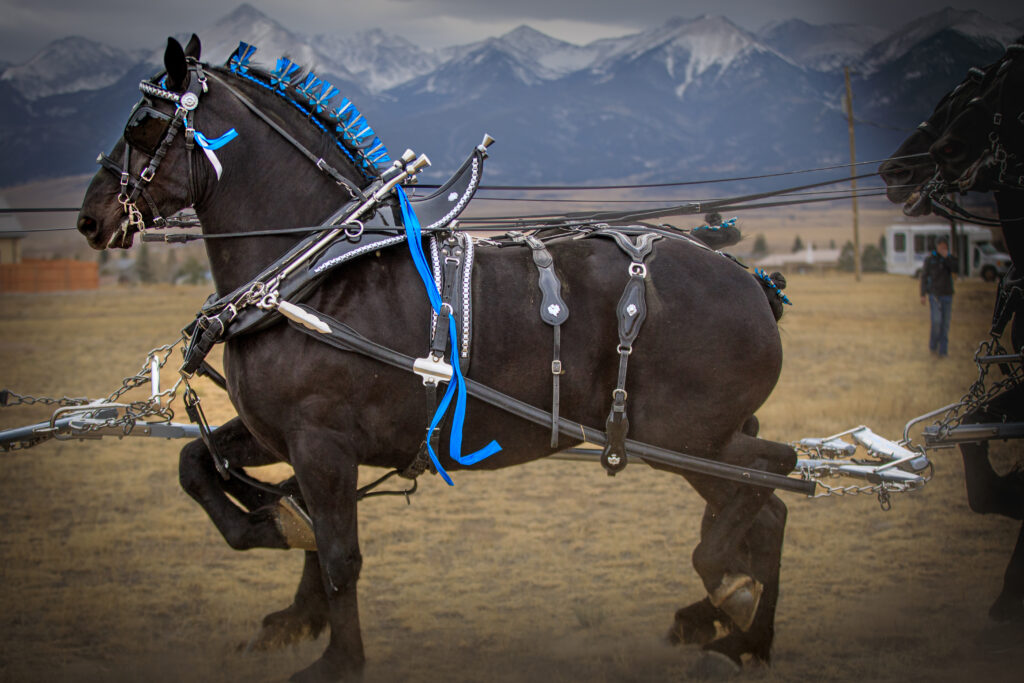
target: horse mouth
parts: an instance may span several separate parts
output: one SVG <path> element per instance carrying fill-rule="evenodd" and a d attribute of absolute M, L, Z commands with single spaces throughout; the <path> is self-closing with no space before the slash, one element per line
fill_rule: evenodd
<path fill-rule="evenodd" d="M 120 220 L 118 228 L 108 239 L 104 245 L 99 248 L 104 249 L 128 249 L 133 245 L 135 232 L 136 234 L 137 228 L 131 227 L 127 215 Z"/>
<path fill-rule="evenodd" d="M 912 217 L 926 215 L 931 212 L 931 201 L 928 195 L 919 190 L 909 194 L 903 208 L 903 213 L 908 216 Z"/>

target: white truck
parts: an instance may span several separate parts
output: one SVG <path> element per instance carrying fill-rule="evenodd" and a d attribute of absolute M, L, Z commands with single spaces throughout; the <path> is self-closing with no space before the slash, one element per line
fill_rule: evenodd
<path fill-rule="evenodd" d="M 951 238 L 950 224 L 917 224 L 907 223 L 890 225 L 886 230 L 885 237 L 886 248 L 885 255 L 887 272 L 919 277 L 924 260 L 934 249 L 936 239 L 940 236 Z M 957 256 L 959 265 L 958 274 L 962 276 L 979 276 L 988 281 L 993 281 L 1003 276 L 1010 266 L 1010 256 L 997 250 L 992 243 L 992 232 L 986 227 L 959 224 L 956 228 L 956 239 L 950 239 L 950 252 Z"/>

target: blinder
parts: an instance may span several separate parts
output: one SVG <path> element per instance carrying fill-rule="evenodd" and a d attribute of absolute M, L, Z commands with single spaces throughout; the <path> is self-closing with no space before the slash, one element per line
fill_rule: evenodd
<path fill-rule="evenodd" d="M 154 108 L 148 99 L 144 98 L 135 107 L 124 128 L 123 136 L 125 143 L 149 156 L 155 155 L 165 137 L 174 117 Z"/>

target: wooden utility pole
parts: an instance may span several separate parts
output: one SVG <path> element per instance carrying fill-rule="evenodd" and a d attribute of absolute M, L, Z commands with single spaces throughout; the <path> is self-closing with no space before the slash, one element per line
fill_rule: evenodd
<path fill-rule="evenodd" d="M 846 98 L 845 103 L 848 122 L 851 166 L 850 166 L 853 215 L 854 268 L 856 281 L 861 281 L 861 255 L 859 231 L 859 223 L 858 206 L 856 193 L 857 189 L 856 174 L 857 176 L 853 109 L 849 67 L 844 67 Z"/>

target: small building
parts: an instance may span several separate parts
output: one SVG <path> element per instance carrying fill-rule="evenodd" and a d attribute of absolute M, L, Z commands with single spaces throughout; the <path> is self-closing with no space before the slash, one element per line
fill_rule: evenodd
<path fill-rule="evenodd" d="M 815 249 L 812 244 L 808 244 L 805 250 L 789 253 L 769 254 L 755 263 L 757 267 L 767 272 L 777 271 L 786 272 L 821 272 L 838 269 L 841 249 Z"/>
<path fill-rule="evenodd" d="M 4 230 L 0 232 L 0 265 L 15 264 L 21 262 L 21 243 L 27 233 L 11 230 Z"/>

